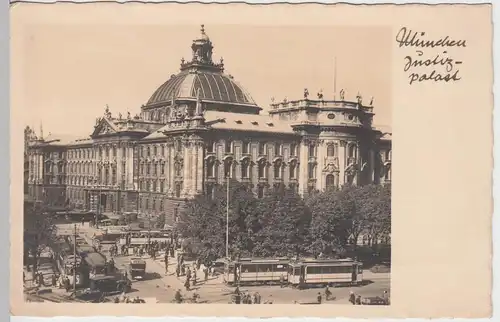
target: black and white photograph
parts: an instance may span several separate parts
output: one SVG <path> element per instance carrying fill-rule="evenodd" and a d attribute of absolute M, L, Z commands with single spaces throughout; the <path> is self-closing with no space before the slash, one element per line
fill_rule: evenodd
<path fill-rule="evenodd" d="M 177 29 L 162 28 L 102 28 L 98 39 L 91 29 L 36 29 L 28 45 L 44 64 L 27 65 L 34 92 L 25 102 L 37 109 L 24 129 L 24 236 L 23 285 L 27 301 L 104 303 L 185 303 L 389 305 L 391 260 L 391 125 L 376 123 L 390 120 L 391 109 L 389 73 L 380 71 L 391 67 L 387 48 L 376 49 L 370 42 L 354 42 L 359 35 L 372 34 L 372 42 L 387 43 L 391 29 L 336 28 L 278 28 L 205 25 L 201 23 Z M 156 43 L 141 44 L 141 34 L 154 32 Z M 324 37 L 297 42 L 313 32 L 324 33 Z M 64 50 L 50 46 L 52 40 L 67 43 Z M 332 43 L 317 52 L 307 48 L 320 48 L 323 42 Z"/>

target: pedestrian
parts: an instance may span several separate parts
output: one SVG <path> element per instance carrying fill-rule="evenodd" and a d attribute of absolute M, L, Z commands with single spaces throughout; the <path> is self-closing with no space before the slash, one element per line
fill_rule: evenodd
<path fill-rule="evenodd" d="M 252 295 L 251 300 L 252 304 L 257 304 L 257 302 L 256 293 L 255 293 L 253 294 Z"/>
<path fill-rule="evenodd" d="M 165 260 L 165 274 L 168 274 L 168 257 L 166 257 Z"/>
<path fill-rule="evenodd" d="M 177 266 L 176 271 L 176 276 L 179 277 L 180 275 L 180 270 L 179 266 Z"/>
<path fill-rule="evenodd" d="M 197 274 L 196 272 L 198 271 L 194 270 L 193 275 L 193 285 L 196 285 L 197 279 Z"/>
<path fill-rule="evenodd" d="M 211 276 L 214 277 L 215 275 L 215 266 L 212 266 L 211 269 Z"/>
<path fill-rule="evenodd" d="M 23 270 L 23 285 L 25 282 L 25 273 Z"/>
<path fill-rule="evenodd" d="M 361 297 L 359 294 L 356 298 L 356 305 L 361 305 Z"/>
<path fill-rule="evenodd" d="M 174 297 L 175 302 L 180 304 L 181 302 L 182 304 L 182 298 L 181 291 L 182 290 L 178 289 L 175 294 Z"/>
<path fill-rule="evenodd" d="M 349 298 L 349 302 L 354 305 L 355 305 L 355 295 L 351 290 Z"/>
<path fill-rule="evenodd" d="M 318 292 L 317 299 L 318 304 L 321 304 L 322 302 L 322 296 L 320 292 Z"/>
<path fill-rule="evenodd" d="M 261 302 L 261 296 L 259 292 L 257 292 L 256 295 L 256 300 L 257 304 L 260 304 Z"/>
<path fill-rule="evenodd" d="M 388 295 L 387 291 L 384 291 L 382 297 L 384 301 L 385 304 L 388 305 Z"/>
<path fill-rule="evenodd" d="M 284 286 L 284 276 L 282 273 L 280 276 L 280 287 L 283 288 Z"/>
<path fill-rule="evenodd" d="M 44 280 L 43 273 L 40 272 L 38 276 L 39 280 L 39 285 L 41 286 L 45 286 Z"/>
<path fill-rule="evenodd" d="M 52 276 L 52 286 L 55 287 L 56 287 L 57 281 L 56 275 L 54 273 Z"/>
<path fill-rule="evenodd" d="M 327 284 L 325 291 L 325 297 L 327 302 L 329 300 L 332 293 L 331 292 L 329 289 L 328 285 Z"/>
<path fill-rule="evenodd" d="M 184 284 L 186 291 L 190 291 L 190 281 L 187 277 L 186 280 Z"/>
<path fill-rule="evenodd" d="M 204 279 L 206 283 L 208 280 L 208 268 L 205 267 L 204 270 Z"/>

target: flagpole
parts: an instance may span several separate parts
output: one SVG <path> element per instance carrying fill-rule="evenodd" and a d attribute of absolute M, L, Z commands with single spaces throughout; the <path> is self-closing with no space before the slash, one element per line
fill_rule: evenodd
<path fill-rule="evenodd" d="M 337 71 L 337 59 L 335 55 L 334 57 L 334 77 L 333 81 L 334 93 L 334 101 L 336 98 L 336 87 L 337 83 L 336 85 Z"/>

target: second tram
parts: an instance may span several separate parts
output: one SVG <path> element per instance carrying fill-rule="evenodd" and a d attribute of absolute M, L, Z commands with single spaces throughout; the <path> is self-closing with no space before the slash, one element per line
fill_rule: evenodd
<path fill-rule="evenodd" d="M 362 263 L 349 259 L 308 259 L 304 260 L 290 262 L 288 266 L 288 280 L 291 285 L 295 287 L 301 287 L 313 285 L 328 285 L 332 286 L 339 285 L 357 285 L 363 282 L 363 268 Z"/>

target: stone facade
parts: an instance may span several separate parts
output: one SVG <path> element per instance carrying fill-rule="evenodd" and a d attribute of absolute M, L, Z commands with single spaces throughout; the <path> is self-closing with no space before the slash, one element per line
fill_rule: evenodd
<path fill-rule="evenodd" d="M 185 201 L 199 194 L 211 194 L 216 186 L 225 184 L 228 178 L 244 183 L 259 197 L 282 185 L 294 189 L 302 194 L 350 184 L 385 183 L 391 180 L 391 146 L 390 133 L 383 133 L 372 126 L 373 108 L 372 103 L 365 105 L 359 94 L 355 102 L 346 101 L 342 90 L 340 100 L 325 100 L 320 92 L 315 99 L 310 99 L 306 89 L 302 99 L 271 104 L 269 115 L 264 115 L 248 93 L 229 75 L 225 75 L 223 59 L 218 64 L 212 61 L 212 43 L 202 27 L 202 35 L 192 43 L 193 56 L 190 62 L 181 61 L 181 70 L 159 87 L 137 115 L 113 115 L 107 106 L 102 117 L 97 118 L 94 129 L 89 137 L 81 139 L 66 138 L 55 135 L 30 135 L 26 153 L 28 193 L 34 200 L 43 198 L 55 206 L 91 210 L 93 200 L 100 200 L 103 213 L 121 213 L 130 212 L 152 215 L 165 214 L 167 223 L 173 224 Z"/>

